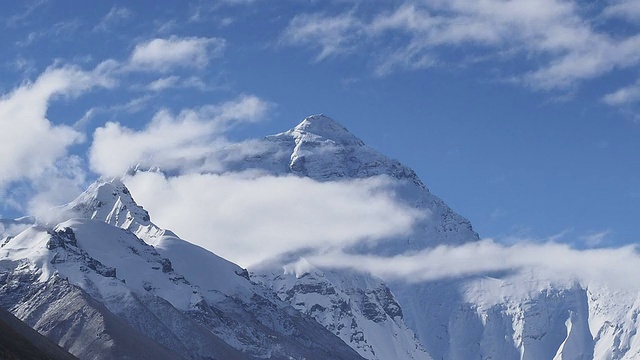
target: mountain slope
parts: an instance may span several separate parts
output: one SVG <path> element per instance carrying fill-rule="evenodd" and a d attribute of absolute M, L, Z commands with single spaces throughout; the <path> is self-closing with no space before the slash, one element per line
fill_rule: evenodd
<path fill-rule="evenodd" d="M 72 360 L 76 358 L 21 321 L 4 309 L 0 308 L 0 358 L 10 360 Z"/>
<path fill-rule="evenodd" d="M 95 352 L 106 358 L 126 356 L 136 358 L 137 351 L 126 342 L 138 335 L 155 344 L 148 349 L 171 349 L 158 358 L 230 358 L 239 359 L 253 357 L 320 359 L 324 358 L 355 359 L 360 356 L 317 323 L 278 299 L 271 291 L 250 282 L 245 270 L 154 225 L 145 211 L 137 205 L 123 184 L 116 180 L 111 182 L 98 182 L 61 211 L 74 219 L 63 222 L 54 227 L 34 226 L 11 238 L 0 249 L 0 264 L 4 265 L 0 291 L 4 307 L 79 356 Z M 102 335 L 88 342 L 82 337 L 95 333 Z M 84 311 L 78 317 L 68 318 L 75 311 Z M 150 242 L 142 241 L 132 230 Z M 110 328 L 110 321 L 121 323 Z M 99 347 L 110 349 L 100 353 Z M 88 316 L 83 309 L 92 309 Z M 118 344 L 123 350 L 117 354 Z M 34 296 L 40 292 L 48 294 Z"/>

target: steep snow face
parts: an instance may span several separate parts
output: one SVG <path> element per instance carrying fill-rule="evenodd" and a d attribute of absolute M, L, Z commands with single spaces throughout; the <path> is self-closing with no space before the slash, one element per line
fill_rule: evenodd
<path fill-rule="evenodd" d="M 2 306 L 12 311 L 16 316 L 80 358 L 110 359 L 115 358 L 135 358 L 147 353 L 157 355 L 159 359 L 176 359 L 181 357 L 144 335 L 134 325 L 122 320 L 104 305 L 113 305 L 116 293 L 132 299 L 136 298 L 117 277 L 115 268 L 104 265 L 78 246 L 78 239 L 70 228 L 59 228 L 55 232 L 38 226 L 25 231 L 9 241 L 0 250 L 0 295 Z M 160 326 L 156 333 L 167 335 Z M 113 308 L 122 310 L 127 303 Z M 141 314 L 145 312 L 141 306 L 136 309 Z"/>
<path fill-rule="evenodd" d="M 284 272 L 276 270 L 268 271 L 264 269 L 252 274 L 252 278 L 272 287 L 281 299 L 292 304 L 295 308 L 312 317 L 356 350 L 359 354 L 368 359 L 431 359 L 403 320 L 402 309 L 387 286 L 380 280 L 366 274 L 323 271 L 310 266 L 303 272 L 295 272 L 290 269 Z"/>
<path fill-rule="evenodd" d="M 587 290 L 587 297 L 589 305 L 589 326 L 594 338 L 594 359 L 640 359 L 640 339 L 638 335 L 640 307 L 640 294 L 633 290 L 619 290 L 613 291 L 605 285 L 590 284 Z"/>

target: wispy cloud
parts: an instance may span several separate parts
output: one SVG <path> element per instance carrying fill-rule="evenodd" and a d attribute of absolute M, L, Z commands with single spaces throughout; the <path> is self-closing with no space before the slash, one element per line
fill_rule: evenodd
<path fill-rule="evenodd" d="M 79 157 L 75 155 L 70 155 L 57 160 L 51 167 L 47 167 L 42 175 L 33 180 L 31 186 L 31 192 L 34 194 L 28 199 L 27 206 L 28 213 L 35 217 L 42 223 L 60 221 L 60 213 L 55 207 L 69 202 L 73 199 L 86 188 L 86 174 L 84 161 Z"/>
<path fill-rule="evenodd" d="M 347 268 L 374 274 L 388 281 L 420 282 L 454 278 L 493 276 L 498 273 L 504 274 L 530 272 L 536 272 L 539 280 L 544 282 L 549 280 L 567 283 L 577 282 L 605 284 L 623 289 L 640 287 L 634 280 L 628 278 L 628 274 L 640 272 L 640 255 L 634 246 L 577 250 L 566 244 L 554 243 L 532 243 L 522 240 L 513 245 L 504 245 L 489 239 L 458 246 L 440 246 L 413 253 L 404 254 L 390 257 L 373 255 L 349 254 L 342 252 L 329 252 L 305 258 L 306 262 L 321 268 Z M 293 262 L 291 267 L 296 268 Z"/>
<path fill-rule="evenodd" d="M 326 16 L 319 14 L 314 14 L 310 15 L 299 15 L 293 18 L 281 36 L 281 41 L 286 44 L 297 45 L 307 45 L 320 47 L 320 51 L 316 58 L 319 61 L 332 56 L 341 55 L 354 49 L 359 39 L 361 38 L 364 27 L 360 20 L 350 14 L 343 14 L 335 16 Z"/>
<path fill-rule="evenodd" d="M 170 77 L 165 77 L 155 80 L 149 84 L 147 88 L 150 90 L 155 91 L 161 91 L 169 88 L 173 88 L 177 86 L 179 82 L 180 78 L 179 76 L 168 76 Z"/>
<path fill-rule="evenodd" d="M 156 92 L 165 91 L 163 90 L 178 88 L 189 88 L 202 90 L 206 90 L 212 88 L 206 85 L 200 78 L 196 76 L 192 76 L 184 79 L 179 76 L 174 75 L 172 76 L 162 77 L 155 80 L 150 83 L 146 86 L 146 90 L 150 90 Z"/>
<path fill-rule="evenodd" d="M 6 21 L 6 26 L 11 27 L 15 27 L 26 21 L 37 10 L 48 3 L 48 0 L 35 0 L 37 1 L 23 2 L 27 4 L 25 10 L 8 18 L 7 23 Z"/>
<path fill-rule="evenodd" d="M 166 109 L 157 112 L 149 124 L 143 129 L 138 131 L 127 128 L 118 123 L 110 122 L 96 129 L 89 156 L 92 169 L 100 174 L 110 176 L 122 176 L 131 166 L 158 167 L 168 170 L 181 170 L 210 169 L 218 167 L 217 162 L 209 157 L 225 143 L 224 132 L 235 124 L 258 121 L 264 118 L 272 105 L 268 102 L 252 95 L 242 95 L 236 99 L 215 105 L 208 105 L 193 109 L 185 109 L 176 114 Z"/>
<path fill-rule="evenodd" d="M 28 46 L 41 39 L 57 40 L 66 36 L 70 36 L 74 33 L 80 28 L 81 24 L 78 20 L 71 20 L 69 21 L 59 22 L 54 24 L 50 27 L 45 30 L 41 31 L 34 31 L 29 33 L 24 39 L 17 42 L 16 45 L 23 47 Z"/>
<path fill-rule="evenodd" d="M 190 37 L 182 37 L 172 36 L 167 39 L 158 38 L 137 44 L 132 53 L 128 64 L 134 69 L 141 71 L 149 70 L 158 71 L 166 71 L 174 67 L 190 68 L 191 67 L 203 67 L 207 65 L 211 59 L 221 55 L 225 47 L 225 40 L 220 38 Z"/>
<path fill-rule="evenodd" d="M 605 95 L 602 100 L 607 104 L 613 106 L 625 105 L 633 103 L 640 102 L 640 79 L 633 84 L 619 89 L 614 92 Z"/>
<path fill-rule="evenodd" d="M 447 51 L 464 46 L 470 56 L 490 58 L 492 53 L 509 54 L 509 58 L 518 58 L 528 69 L 516 74 L 501 74 L 506 78 L 536 89 L 566 89 L 586 80 L 595 78 L 619 69 L 637 66 L 640 61 L 640 34 L 633 34 L 613 36 L 591 24 L 591 20 L 576 2 L 560 0 L 515 0 L 511 1 L 493 0 L 479 1 L 463 0 L 439 1 L 405 1 L 393 9 L 380 3 L 375 12 L 351 10 L 335 15 L 320 13 L 295 16 L 281 35 L 286 44 L 315 47 L 319 49 L 317 60 L 358 51 L 372 55 L 377 75 L 385 75 L 398 70 L 415 69 L 465 60 L 446 57 Z M 611 15 L 624 11 L 629 15 L 637 6 L 630 2 L 620 2 L 605 9 L 603 13 Z"/>
<path fill-rule="evenodd" d="M 580 238 L 588 248 L 592 248 L 602 246 L 611 234 L 611 230 L 604 230 L 606 231 L 593 232 L 587 233 L 589 234 L 584 235 Z"/>
<path fill-rule="evenodd" d="M 32 74 L 36 71 L 35 61 L 32 59 L 28 59 L 22 56 L 17 56 L 8 66 L 20 72 L 25 76 L 28 76 Z"/>
<path fill-rule="evenodd" d="M 109 31 L 111 27 L 128 19 L 132 17 L 133 14 L 132 11 L 125 7 L 121 7 L 114 6 L 110 10 L 100 21 L 93 29 L 93 31 Z"/>
<path fill-rule="evenodd" d="M 636 21 L 640 19 L 640 2 L 633 0 L 620 0 L 616 1 L 612 1 L 612 3 L 607 6 L 603 12 L 603 15 L 607 17 L 613 17 L 623 19 L 630 21 Z"/>

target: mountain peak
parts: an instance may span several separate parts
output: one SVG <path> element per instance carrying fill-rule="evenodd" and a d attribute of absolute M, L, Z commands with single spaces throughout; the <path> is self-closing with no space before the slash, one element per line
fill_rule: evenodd
<path fill-rule="evenodd" d="M 141 226 L 146 227 L 152 225 L 147 211 L 137 204 L 124 184 L 120 179 L 115 178 L 110 180 L 99 180 L 94 183 L 82 194 L 72 202 L 65 206 L 76 217 L 91 219 L 99 219 L 116 226 L 129 229 L 133 231 Z"/>
<path fill-rule="evenodd" d="M 313 138 L 317 137 L 333 141 L 340 144 L 347 145 L 356 145 L 361 146 L 365 144 L 362 141 L 352 134 L 343 126 L 339 123 L 331 118 L 322 114 L 308 116 L 303 121 L 290 131 L 299 138 L 304 138 L 308 140 L 310 134 Z"/>

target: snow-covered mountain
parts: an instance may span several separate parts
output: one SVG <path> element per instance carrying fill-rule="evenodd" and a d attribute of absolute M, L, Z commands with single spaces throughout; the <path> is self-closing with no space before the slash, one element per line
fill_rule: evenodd
<path fill-rule="evenodd" d="M 0 305 L 79 358 L 228 359 L 258 358 L 331 359 L 525 359 L 530 360 L 640 359 L 640 339 L 637 335 L 640 294 L 635 290 L 613 289 L 604 284 L 554 280 L 533 268 L 428 281 L 384 281 L 372 275 L 351 270 L 321 268 L 307 261 L 303 252 L 268 261 L 248 271 L 153 224 L 150 214 L 136 203 L 126 186 L 118 179 L 96 182 L 74 201 L 59 209 L 60 224 L 39 224 L 31 218 L 0 221 Z M 347 253 L 389 256 L 414 252 L 442 245 L 456 246 L 480 241 L 469 222 L 431 193 L 411 169 L 373 150 L 335 121 L 321 114 L 309 117 L 289 131 L 266 137 L 249 156 L 226 156 L 224 152 L 234 152 L 233 146 L 220 152 L 231 171 L 259 170 L 266 174 L 306 177 L 321 182 L 387 177 L 396 200 L 421 213 L 408 234 L 349 247 Z"/>
<path fill-rule="evenodd" d="M 558 282 L 532 270 L 420 282 L 396 281 L 386 284 L 369 275 L 354 276 L 353 271 L 310 268 L 300 273 L 286 266 L 296 260 L 288 258 L 281 268 L 254 269 L 251 276 L 277 291 L 280 297 L 317 320 L 339 336 L 365 357 L 370 359 L 423 358 L 427 352 L 433 359 L 640 359 L 640 339 L 636 335 L 640 294 L 631 290 L 622 293 L 603 284 L 581 284 L 575 281 Z M 393 255 L 426 249 L 439 245 L 455 245 L 478 241 L 478 237 L 467 220 L 454 212 L 440 199 L 432 195 L 412 170 L 370 148 L 335 121 L 322 114 L 307 118 L 291 130 L 264 138 L 265 151 L 237 161 L 230 166 L 236 170 L 259 169 L 277 175 L 291 174 L 325 182 L 385 175 L 393 180 L 396 199 L 424 213 L 409 235 L 353 248 L 351 252 L 381 255 Z M 399 312 L 386 312 L 385 305 L 390 303 L 399 305 Z M 357 326 L 345 332 L 346 323 L 352 319 Z M 391 296 L 379 297 L 390 289 Z M 413 331 L 419 342 L 411 341 Z M 370 314 L 367 309 L 379 309 Z"/>
<path fill-rule="evenodd" d="M 300 313 L 274 295 L 270 290 L 251 282 L 245 270 L 154 225 L 146 211 L 138 206 L 125 186 L 118 180 L 107 182 L 97 182 L 76 200 L 60 211 L 73 218 L 51 227 L 36 225 L 7 240 L 0 249 L 0 304 L 80 358 L 105 358 L 202 359 L 206 358 L 237 359 L 257 357 L 307 359 L 350 359 L 359 358 L 356 352 L 312 319 Z"/>

